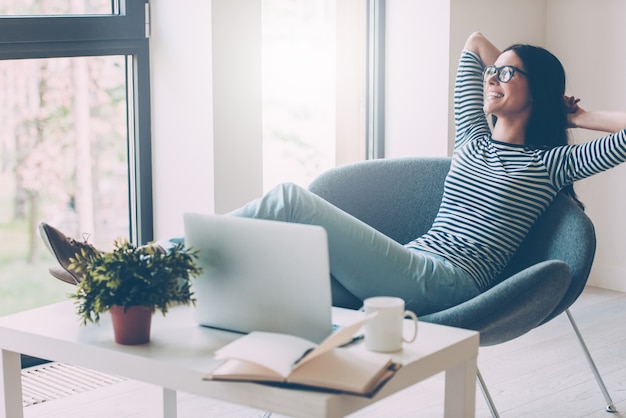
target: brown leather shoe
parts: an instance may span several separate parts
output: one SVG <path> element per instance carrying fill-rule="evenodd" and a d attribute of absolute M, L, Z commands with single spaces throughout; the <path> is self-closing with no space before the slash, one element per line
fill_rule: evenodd
<path fill-rule="evenodd" d="M 59 266 L 51 266 L 49 269 L 49 273 L 54 277 L 64 282 L 69 284 L 76 285 L 79 283 L 73 275 L 63 268 Z"/>
<path fill-rule="evenodd" d="M 96 254 L 99 252 L 91 245 L 86 242 L 80 242 L 63 234 L 62 232 L 46 223 L 41 222 L 39 226 L 39 231 L 44 242 L 51 253 L 55 256 L 61 267 L 71 275 L 73 279 L 72 283 L 76 284 L 82 280 L 84 272 L 77 272 L 69 267 L 71 263 L 70 259 L 74 258 L 76 254 L 83 250 L 88 254 Z M 54 274 L 54 277 L 60 278 Z M 67 281 L 64 278 L 60 280 Z"/>

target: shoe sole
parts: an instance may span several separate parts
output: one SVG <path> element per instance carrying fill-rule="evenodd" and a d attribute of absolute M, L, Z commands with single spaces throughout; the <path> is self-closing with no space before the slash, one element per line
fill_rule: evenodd
<path fill-rule="evenodd" d="M 59 267 L 62 272 L 66 272 L 68 274 L 66 275 L 62 274 L 62 273 L 57 271 L 52 267 L 48 269 L 49 274 L 55 278 L 65 283 L 67 283 L 71 285 L 78 285 L 79 283 L 74 276 L 65 269 L 61 267 Z"/>

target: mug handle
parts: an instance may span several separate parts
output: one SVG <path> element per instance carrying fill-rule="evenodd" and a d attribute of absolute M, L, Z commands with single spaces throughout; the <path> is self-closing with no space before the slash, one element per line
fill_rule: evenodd
<path fill-rule="evenodd" d="M 410 317 L 412 320 L 414 325 L 412 338 L 408 339 L 404 338 L 404 335 L 403 337 L 403 341 L 408 343 L 412 342 L 416 339 L 417 335 L 418 325 L 418 319 L 415 313 L 409 310 L 405 310 L 403 318 Z"/>

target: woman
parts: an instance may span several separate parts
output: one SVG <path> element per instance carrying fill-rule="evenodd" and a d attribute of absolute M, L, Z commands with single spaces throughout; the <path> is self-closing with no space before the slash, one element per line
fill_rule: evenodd
<path fill-rule="evenodd" d="M 439 212 L 430 230 L 424 235 L 405 245 L 399 244 L 308 191 L 291 184 L 280 185 L 266 195 L 236 211 L 230 215 L 320 225 L 328 232 L 331 273 L 333 277 L 333 303 L 340 306 L 375 295 L 392 295 L 404 298 L 407 308 L 421 315 L 456 305 L 488 289 L 507 264 L 537 218 L 549 205 L 560 190 L 565 189 L 573 196 L 572 183 L 626 161 L 626 113 L 587 112 L 578 106 L 577 99 L 564 97 L 565 77 L 561 63 L 545 49 L 526 45 L 514 45 L 502 53 L 480 33 L 474 33 L 467 40 L 460 60 L 455 89 L 455 109 L 456 135 L 452 165 L 446 180 L 444 193 Z M 69 269 L 69 259 L 80 247 L 95 252 L 88 244 L 78 243 L 46 224 L 41 225 L 42 236 L 64 269 L 80 281 L 80 273 Z M 582 145 L 567 146 L 567 126 L 618 132 Z M 489 126 L 486 114 L 493 115 L 493 131 Z M 166 249 L 170 242 L 159 242 Z"/>

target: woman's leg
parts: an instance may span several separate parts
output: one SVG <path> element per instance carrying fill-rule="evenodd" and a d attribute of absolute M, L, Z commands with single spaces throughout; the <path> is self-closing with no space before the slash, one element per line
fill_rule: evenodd
<path fill-rule="evenodd" d="M 457 304 L 477 294 L 478 290 L 472 279 L 462 271 L 441 258 L 407 248 L 314 194 L 298 186 L 287 183 L 278 186 L 264 196 L 229 214 L 235 216 L 274 220 L 322 226 L 327 230 L 331 273 L 343 288 L 360 300 L 377 295 L 397 296 L 404 299 L 408 308 L 420 315 Z"/>
<path fill-rule="evenodd" d="M 325 227 L 328 237 L 331 275 L 337 280 L 332 283 L 333 302 L 340 306 L 353 307 L 365 298 L 378 295 L 397 296 L 405 300 L 407 307 L 419 315 L 440 310 L 457 304 L 477 295 L 479 291 L 474 281 L 463 271 L 440 257 L 424 252 L 408 249 L 364 223 L 314 194 L 293 184 L 284 184 L 277 187 L 264 196 L 231 213 L 237 216 L 315 225 Z M 70 272 L 64 263 L 73 255 L 77 242 L 59 232 L 45 235 L 53 248 L 72 247 L 57 256 L 61 265 Z M 157 243 L 165 249 L 183 240 L 179 238 Z"/>

